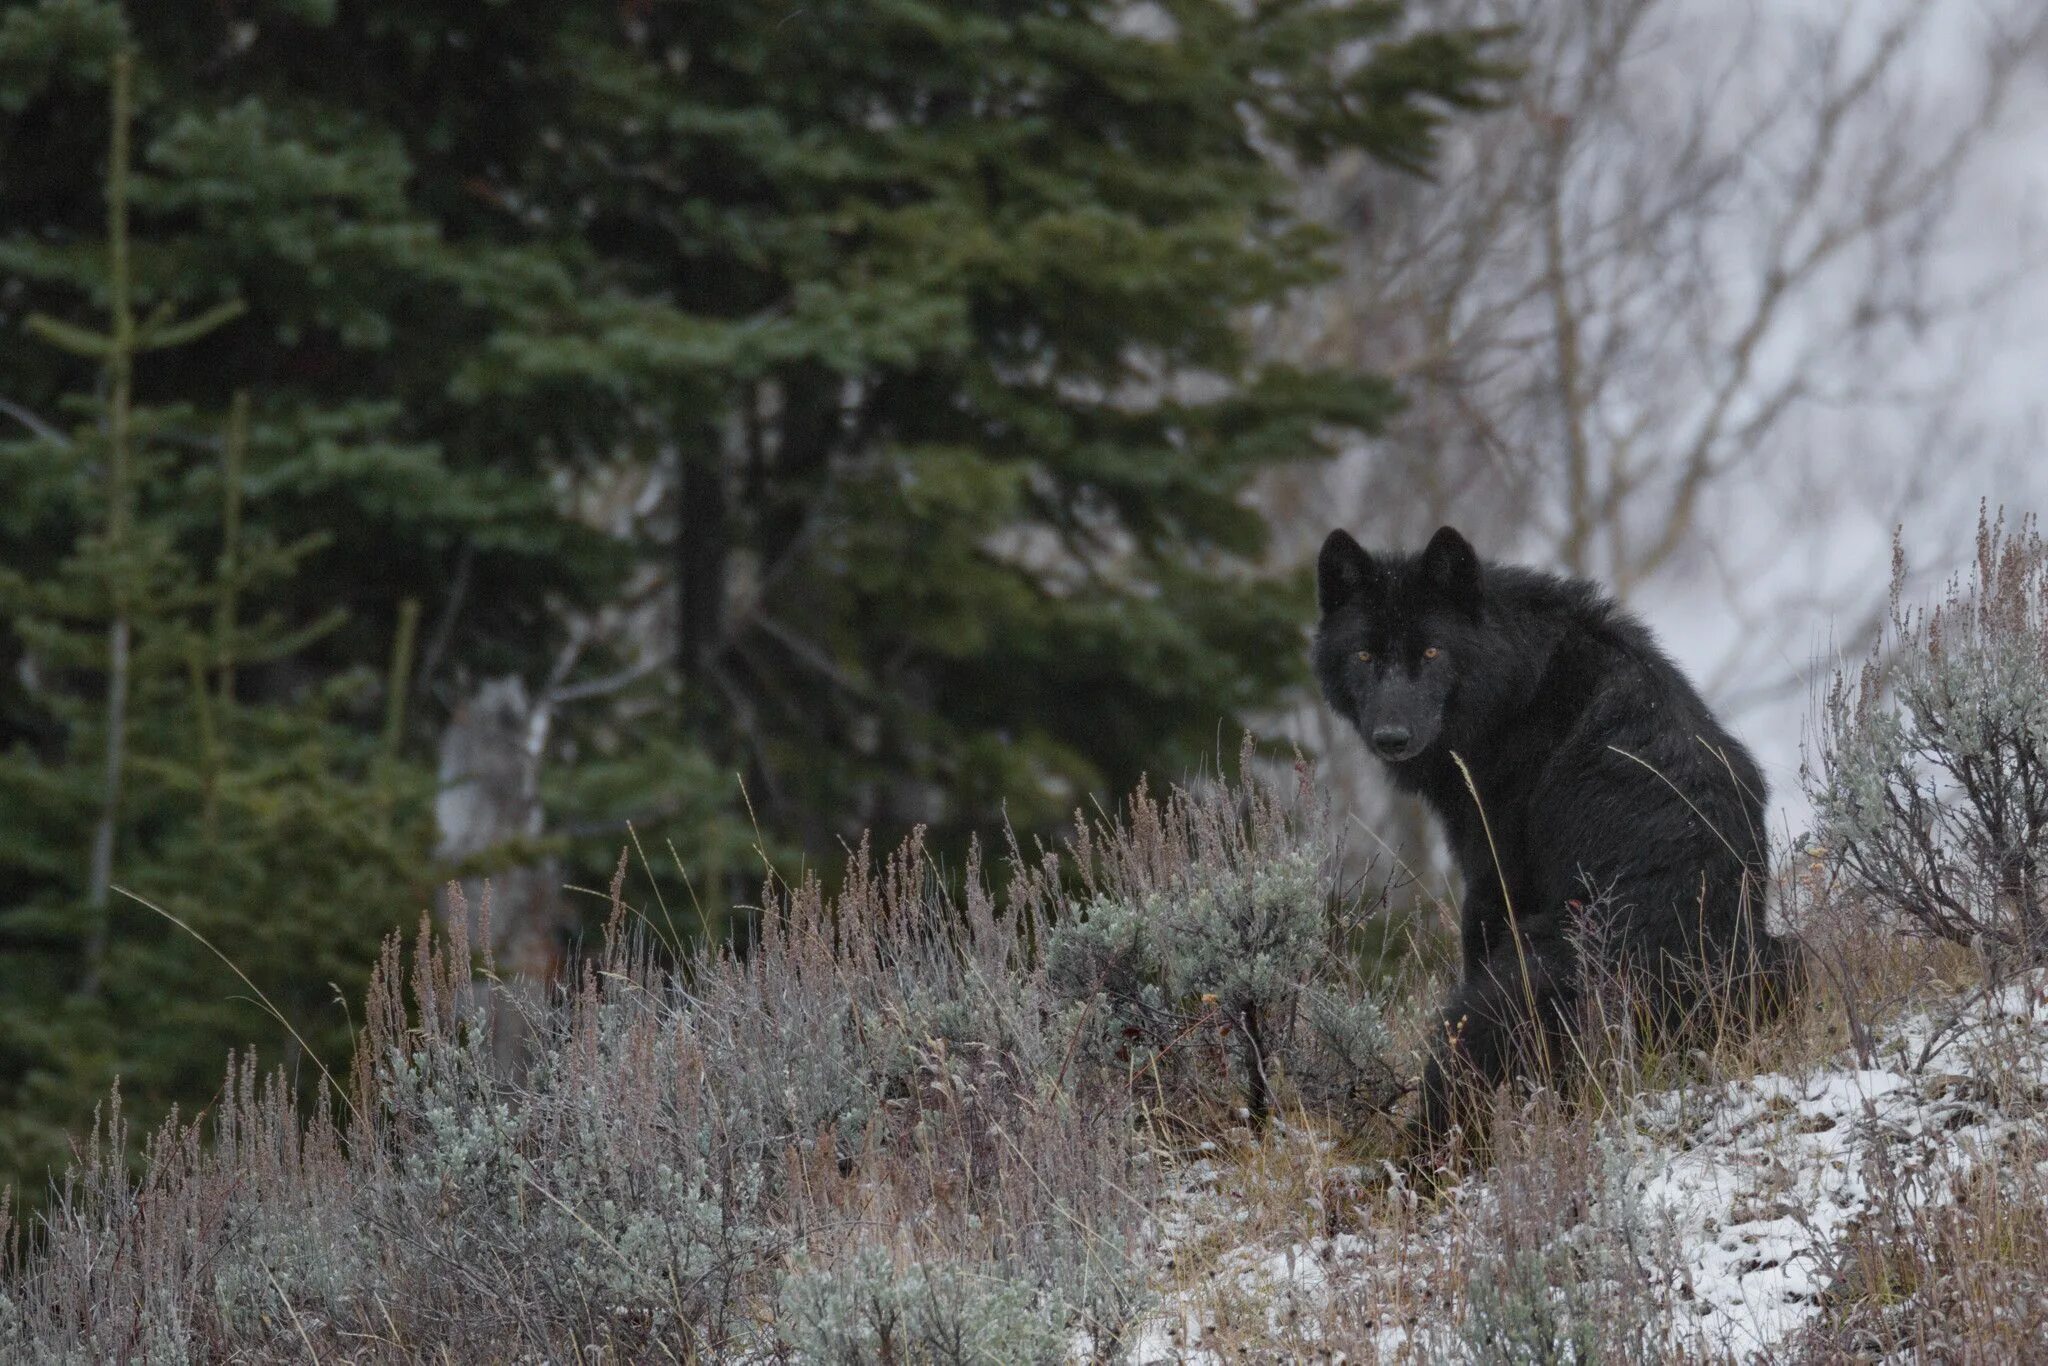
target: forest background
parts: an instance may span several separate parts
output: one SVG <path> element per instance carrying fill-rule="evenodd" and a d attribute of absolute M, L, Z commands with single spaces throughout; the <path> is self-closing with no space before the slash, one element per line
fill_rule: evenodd
<path fill-rule="evenodd" d="M 2041 195 L 2042 22 L 2024 6 L 1699 7 L 1673 0 L 1381 4 L 743 3 L 34 2 L 0 17 L 0 1180 L 38 1186 L 115 1083 L 141 1120 L 213 1097 L 228 1049 L 339 1061 L 378 941 L 463 880 L 507 967 L 544 981 L 574 956 L 623 847 L 696 933 L 724 934 L 771 864 L 787 875 L 922 824 L 955 867 L 972 837 L 1058 840 L 1077 810 L 1219 763 L 1245 727 L 1312 751 L 1361 835 L 1439 879 L 1417 814 L 1393 804 L 1305 692 L 1306 556 L 1332 523 L 1393 545 L 1455 520 L 1491 553 L 1598 576 L 1646 612 L 1761 750 L 1778 791 L 1792 790 L 1808 680 L 1873 636 L 1894 525 L 1935 575 L 1963 558 L 1977 502 L 2039 505 L 2036 389 L 2048 308 L 2030 216 Z"/>

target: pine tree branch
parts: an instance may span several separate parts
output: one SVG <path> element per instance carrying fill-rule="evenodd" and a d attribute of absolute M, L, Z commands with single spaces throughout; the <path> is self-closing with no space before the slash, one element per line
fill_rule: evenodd
<path fill-rule="evenodd" d="M 4 398 L 0 398 L 0 415 L 12 418 L 35 436 L 67 450 L 71 447 L 72 441 L 58 429 L 27 408 Z"/>

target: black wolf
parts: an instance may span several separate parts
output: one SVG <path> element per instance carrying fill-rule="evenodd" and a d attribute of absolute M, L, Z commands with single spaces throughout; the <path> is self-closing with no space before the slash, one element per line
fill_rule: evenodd
<path fill-rule="evenodd" d="M 1647 629 L 1590 583 L 1482 561 L 1462 535 L 1445 526 L 1419 555 L 1371 555 L 1343 530 L 1332 531 L 1320 552 L 1314 666 L 1327 702 L 1352 723 L 1401 788 L 1421 795 L 1441 819 L 1466 890 L 1461 916 L 1462 980 L 1447 1006 L 1426 1076 L 1415 1136 L 1433 1150 L 1456 1124 L 1472 1130 L 1480 1096 L 1510 1074 L 1547 1074 L 1567 1058 L 1593 951 L 1613 960 L 1598 965 L 1631 985 L 1645 1025 L 1666 1035 L 1765 1010 L 1788 986 L 1789 948 L 1763 931 L 1765 783 L 1750 754 L 1723 727 Z M 1585 935 L 1586 907 L 1600 905 L 1600 935 Z"/>

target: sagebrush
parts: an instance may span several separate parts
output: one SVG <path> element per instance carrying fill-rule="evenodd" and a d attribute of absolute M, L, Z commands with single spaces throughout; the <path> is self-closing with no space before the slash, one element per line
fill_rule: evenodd
<path fill-rule="evenodd" d="M 1000 899 L 977 857 L 950 888 L 916 836 L 886 859 L 857 848 L 834 895 L 816 879 L 770 884 L 747 941 L 670 953 L 667 913 L 630 904 L 622 860 L 607 939 L 551 1001 L 502 990 L 465 938 L 468 914 L 452 915 L 446 939 L 424 925 L 409 956 L 387 941 L 347 1081 L 319 1087 L 307 1120 L 285 1080 L 239 1060 L 210 1114 L 164 1126 L 131 1176 L 118 1105 L 10 1261 L 0 1301 L 0 1344 L 45 1360 L 537 1358 L 943 1361 L 1053 1359 L 1081 1340 L 1110 1355 L 1147 1300 L 1143 1255 L 1166 1166 L 1191 1130 L 1219 1130 L 1280 1095 L 1309 1104 L 1392 1074 L 1374 1004 L 1330 948 L 1347 930 L 1336 852 L 1305 776 L 1284 790 L 1253 779 L 1134 799 L 1121 819 L 1086 824 L 1069 852 L 1010 850 Z M 1157 953 L 1103 955 L 1111 924 L 1175 936 Z M 491 1043 L 512 1009 L 531 1047 L 515 1067 Z"/>
<path fill-rule="evenodd" d="M 1929 935 L 2032 957 L 2048 949 L 2048 660 L 2048 548 L 2031 516 L 2010 528 L 1987 512 L 1981 515 L 1970 577 L 1952 581 L 1940 602 L 1918 607 L 1905 600 L 1906 566 L 1903 550 L 1895 546 L 1890 631 L 1861 669 L 1836 673 L 1822 703 L 1818 741 L 1806 771 L 1820 849 L 1872 901 Z"/>

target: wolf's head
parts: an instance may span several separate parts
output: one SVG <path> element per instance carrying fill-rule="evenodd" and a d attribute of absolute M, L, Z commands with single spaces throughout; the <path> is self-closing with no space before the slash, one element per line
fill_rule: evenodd
<path fill-rule="evenodd" d="M 1478 633 L 1483 604 L 1481 563 L 1471 545 L 1454 528 L 1442 527 L 1419 555 L 1372 555 L 1342 529 L 1329 533 L 1318 560 L 1318 596 L 1321 615 L 1313 651 L 1316 672 L 1327 702 L 1355 725 L 1377 757 L 1395 764 L 1414 759 L 1439 741 L 1459 687 L 1461 660 L 1481 650 Z"/>

